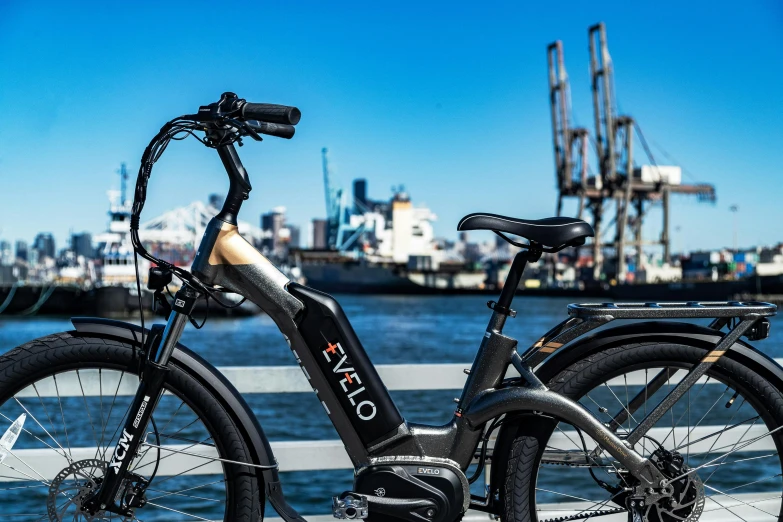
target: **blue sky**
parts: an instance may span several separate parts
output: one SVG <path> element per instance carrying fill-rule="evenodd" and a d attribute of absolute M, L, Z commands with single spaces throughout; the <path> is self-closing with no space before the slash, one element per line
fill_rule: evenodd
<path fill-rule="evenodd" d="M 31 240 L 37 231 L 52 231 L 62 245 L 70 230 L 102 231 L 106 223 L 106 189 L 119 186 L 116 171 L 125 160 L 134 174 L 143 149 L 162 124 L 173 117 L 192 112 L 228 89 L 250 100 L 298 105 L 304 114 L 293 141 L 271 139 L 239 149 L 255 189 L 241 216 L 258 224 L 259 214 L 281 204 L 289 209 L 289 221 L 302 225 L 325 214 L 319 149 L 330 147 L 336 179 L 348 190 L 353 177 L 367 177 L 372 198 L 388 198 L 391 185 L 405 184 L 416 203 L 429 205 L 439 216 L 435 232 L 453 238 L 458 219 L 469 212 L 486 211 L 531 219 L 553 215 L 556 196 L 547 92 L 546 45 L 563 39 L 577 123 L 592 127 L 588 72 L 587 27 L 598 21 L 606 21 L 620 109 L 636 118 L 649 140 L 659 144 L 697 179 L 717 185 L 718 203 L 710 207 L 682 197 L 673 199 L 674 247 L 690 249 L 731 245 L 732 219 L 727 207 L 737 204 L 741 246 L 783 241 L 783 88 L 783 8 L 779 2 L 485 2 L 250 2 L 242 4 L 125 2 L 78 3 L 4 2 L 0 10 L 0 238 Z M 228 188 L 217 154 L 191 140 L 173 144 L 155 168 L 144 218 Z M 659 213 L 653 211 L 647 232 L 657 234 Z"/>

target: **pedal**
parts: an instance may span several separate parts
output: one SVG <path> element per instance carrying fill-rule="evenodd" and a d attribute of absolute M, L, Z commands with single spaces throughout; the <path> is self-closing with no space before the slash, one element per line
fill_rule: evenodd
<path fill-rule="evenodd" d="M 341 519 L 366 519 L 368 516 L 368 502 L 366 496 L 356 495 L 347 495 L 342 498 L 337 497 L 333 497 L 333 503 L 332 510 L 334 518 Z"/>

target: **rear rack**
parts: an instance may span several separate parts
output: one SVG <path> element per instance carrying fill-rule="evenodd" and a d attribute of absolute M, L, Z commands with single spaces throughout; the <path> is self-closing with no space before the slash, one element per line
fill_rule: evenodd
<path fill-rule="evenodd" d="M 729 346 L 743 334 L 751 340 L 760 340 L 766 338 L 769 332 L 769 322 L 762 318 L 776 315 L 777 307 L 771 303 L 753 301 L 702 302 L 686 302 L 610 303 L 568 304 L 569 317 L 541 337 L 521 355 L 521 359 L 531 367 L 535 367 L 563 346 L 586 333 L 614 320 L 643 319 L 690 319 L 709 318 L 713 319 L 709 327 L 717 331 L 729 325 L 729 331 L 719 343 Z"/>
<path fill-rule="evenodd" d="M 668 318 L 722 318 L 741 317 L 749 315 L 756 315 L 761 317 L 774 316 L 777 312 L 777 307 L 771 303 L 753 301 L 703 302 L 690 302 L 606 303 L 568 304 L 568 313 L 570 317 L 588 319 L 603 316 L 609 316 L 614 319 L 645 319 Z"/>

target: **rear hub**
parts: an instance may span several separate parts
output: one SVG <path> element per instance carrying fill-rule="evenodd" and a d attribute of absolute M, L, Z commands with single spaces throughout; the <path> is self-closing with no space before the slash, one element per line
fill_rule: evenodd
<path fill-rule="evenodd" d="M 697 473 L 692 471 L 678 452 L 660 448 L 651 455 L 650 459 L 668 480 L 658 488 L 650 488 L 645 491 L 645 501 L 639 506 L 639 499 L 635 499 L 638 504 L 631 509 L 636 511 L 648 522 L 694 522 L 698 520 L 703 511 L 705 499 L 703 483 Z M 634 502 L 634 498 L 629 501 Z"/>

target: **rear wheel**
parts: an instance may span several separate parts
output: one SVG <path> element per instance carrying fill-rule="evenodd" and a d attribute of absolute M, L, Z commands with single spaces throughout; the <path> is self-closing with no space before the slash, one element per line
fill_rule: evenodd
<path fill-rule="evenodd" d="M 697 520 L 781 521 L 783 478 L 780 450 L 783 445 L 783 395 L 770 382 L 725 355 L 680 399 L 634 448 L 660 464 L 664 474 L 673 480 L 674 493 L 671 499 L 644 506 L 643 517 L 652 522 L 691 522 Z M 505 520 L 521 522 L 581 520 L 602 517 L 602 521 L 627 520 L 628 481 L 620 464 L 599 448 L 596 443 L 568 424 L 540 418 L 539 422 L 520 424 L 510 445 L 505 480 L 501 493 L 504 502 Z M 551 389 L 579 402 L 622 438 L 634 428 L 705 354 L 706 350 L 674 344 L 642 343 L 607 349 L 578 362 L 559 373 L 547 384 Z"/>
<path fill-rule="evenodd" d="M 32 341 L 0 356 L 0 435 L 24 414 L 24 425 L 13 448 L 0 463 L 0 520 L 136 520 L 140 521 L 213 520 L 254 522 L 263 518 L 263 502 L 253 468 L 225 463 L 216 459 L 249 462 L 248 452 L 228 413 L 200 382 L 172 361 L 164 385 L 164 393 L 153 412 L 147 435 L 131 463 L 129 477 L 121 489 L 117 500 L 136 494 L 134 516 L 126 517 L 106 511 L 91 515 L 81 510 L 81 501 L 99 486 L 117 444 L 138 383 L 139 350 L 134 346 L 114 340 L 61 333 Z M 141 495 L 133 490 L 135 483 L 150 482 Z"/>

